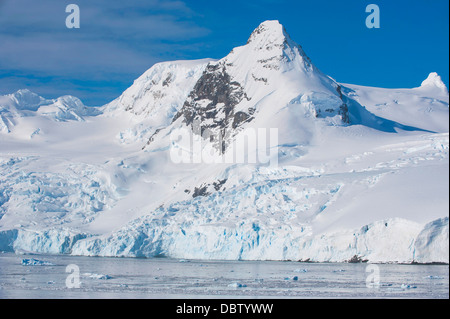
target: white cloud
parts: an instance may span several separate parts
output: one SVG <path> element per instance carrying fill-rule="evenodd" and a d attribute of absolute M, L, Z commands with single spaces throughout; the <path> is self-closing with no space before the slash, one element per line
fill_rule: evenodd
<path fill-rule="evenodd" d="M 23 87 L 31 85 L 38 86 L 40 76 L 43 80 L 49 77 L 59 78 L 65 81 L 89 79 L 89 81 L 118 81 L 114 86 L 120 86 L 131 81 L 156 62 L 170 58 L 178 49 L 190 50 L 185 42 L 207 35 L 209 31 L 197 25 L 190 19 L 196 14 L 182 1 L 164 1 L 158 0 L 125 2 L 100 0 L 96 1 L 80 0 L 76 2 L 80 8 L 81 18 L 81 29 L 67 29 L 65 25 L 66 14 L 65 6 L 74 1 L 34 0 L 5 0 L 0 3 L 0 68 L 7 76 L 0 78 L 0 88 L 10 87 L 18 90 L 18 79 L 23 80 Z M 87 91 L 94 88 L 77 87 L 77 90 Z M 21 77 L 15 77 L 15 83 L 9 82 L 16 74 L 21 73 Z M 60 90 L 55 87 L 55 92 Z"/>

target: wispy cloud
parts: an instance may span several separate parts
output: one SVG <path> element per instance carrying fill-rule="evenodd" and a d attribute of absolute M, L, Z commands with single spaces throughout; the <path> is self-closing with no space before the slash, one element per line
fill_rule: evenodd
<path fill-rule="evenodd" d="M 195 14 L 184 2 L 155 0 L 145 1 L 113 1 L 99 0 L 95 1 L 81 0 L 76 1 L 80 8 L 81 29 L 66 29 L 65 20 L 68 15 L 65 11 L 66 5 L 75 1 L 33 0 L 2 0 L 0 6 L 0 93 L 9 93 L 22 87 L 39 88 L 55 85 L 55 94 L 59 91 L 56 87 L 61 88 L 56 81 L 63 82 L 68 89 L 88 101 L 98 104 L 114 97 L 139 75 L 156 62 L 172 58 L 176 49 L 189 49 L 182 44 L 186 41 L 198 39 L 208 34 L 209 30 L 195 24 L 192 18 Z M 110 90 L 103 90 L 106 81 Z M 93 85 L 99 88 L 94 97 L 91 92 L 97 90 Z M 83 81 L 90 87 L 83 87 Z M 47 88 L 48 94 L 53 90 Z"/>

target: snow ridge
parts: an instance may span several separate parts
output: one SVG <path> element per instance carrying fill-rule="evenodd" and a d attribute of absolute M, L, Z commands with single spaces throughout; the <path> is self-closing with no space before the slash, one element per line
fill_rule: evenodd
<path fill-rule="evenodd" d="M 448 92 L 448 88 L 446 86 L 443 82 L 440 76 L 435 72 L 431 72 L 427 78 L 422 82 L 421 87 L 436 87 L 444 91 L 444 92 Z"/>

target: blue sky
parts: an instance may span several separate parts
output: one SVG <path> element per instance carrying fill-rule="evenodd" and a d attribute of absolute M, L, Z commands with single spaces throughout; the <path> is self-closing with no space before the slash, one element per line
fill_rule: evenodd
<path fill-rule="evenodd" d="M 156 62 L 181 59 L 221 58 L 228 54 L 233 47 L 245 44 L 251 32 L 264 20 L 280 20 L 294 41 L 301 45 L 317 67 L 340 82 L 383 87 L 416 87 L 432 72 L 438 72 L 448 87 L 449 79 L 449 0 L 443 0 L 317 0 L 313 1 L 295 0 L 231 0 L 227 1 L 199 0 L 191 1 L 141 0 L 120 1 L 112 0 L 0 0 L 0 94 L 11 93 L 21 88 L 27 88 L 47 98 L 68 94 L 78 96 L 86 105 L 102 105 L 117 97 L 141 74 Z M 71 2 L 81 7 L 81 29 L 66 29 L 65 22 L 67 15 L 65 8 Z M 369 30 L 365 24 L 367 5 L 373 3 L 379 5 L 381 28 Z"/>

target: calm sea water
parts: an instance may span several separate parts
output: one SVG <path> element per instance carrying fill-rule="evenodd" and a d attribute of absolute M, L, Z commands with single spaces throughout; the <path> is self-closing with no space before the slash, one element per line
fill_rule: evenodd
<path fill-rule="evenodd" d="M 449 298 L 449 265 L 406 265 L 384 264 L 379 265 L 334 263 L 310 263 L 263 261 L 213 261 L 181 260 L 162 258 L 145 259 L 31 255 L 18 255 L 3 252 L 0 256 L 0 299 L 19 298 L 188 298 L 358 298 Z M 79 280 L 79 288 L 75 288 Z"/>

